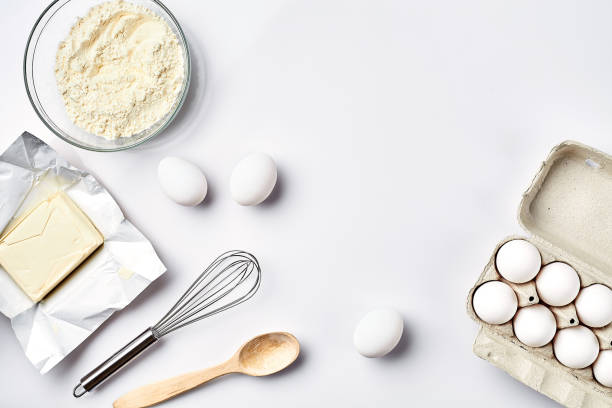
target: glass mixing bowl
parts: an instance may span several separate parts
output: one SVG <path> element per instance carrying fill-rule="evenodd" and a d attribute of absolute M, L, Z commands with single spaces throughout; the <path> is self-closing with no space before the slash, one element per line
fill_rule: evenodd
<path fill-rule="evenodd" d="M 107 0 L 55 0 L 44 10 L 36 22 L 28 39 L 25 51 L 23 68 L 26 91 L 34 109 L 45 125 L 60 138 L 74 145 L 85 149 L 97 151 L 118 151 L 133 147 L 153 138 L 164 130 L 174 118 L 184 102 L 190 83 L 191 65 L 188 47 L 184 34 L 177 20 L 168 9 L 159 0 L 129 0 L 130 2 L 144 6 L 165 20 L 177 37 L 184 56 L 185 70 L 182 88 L 171 110 L 159 121 L 149 128 L 130 137 L 111 140 L 90 133 L 73 124 L 66 112 L 64 103 L 56 84 L 55 73 L 55 62 L 58 46 L 67 36 L 79 17 L 85 16 L 90 8 Z"/>

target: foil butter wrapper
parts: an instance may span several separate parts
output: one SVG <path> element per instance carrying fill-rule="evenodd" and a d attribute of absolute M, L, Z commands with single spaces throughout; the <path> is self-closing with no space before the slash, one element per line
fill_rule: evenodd
<path fill-rule="evenodd" d="M 104 237 L 103 245 L 41 301 L 34 304 L 0 265 L 0 312 L 10 319 L 12 327 L 28 359 L 42 374 L 46 373 L 80 344 L 116 311 L 126 306 L 166 269 L 148 239 L 126 219 L 118 205 L 104 187 L 90 174 L 74 167 L 57 155 L 53 149 L 35 136 L 25 132 L 0 156 L 0 232 L 5 230 L 19 216 L 57 191 L 63 190 L 91 220 Z"/>

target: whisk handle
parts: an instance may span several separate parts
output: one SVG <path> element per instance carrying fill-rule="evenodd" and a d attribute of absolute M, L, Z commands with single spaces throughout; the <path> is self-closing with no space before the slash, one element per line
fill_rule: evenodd
<path fill-rule="evenodd" d="M 77 398 L 92 390 L 114 374 L 126 365 L 145 350 L 157 341 L 159 337 L 153 328 L 148 328 L 142 333 L 93 370 L 80 379 L 79 384 L 73 389 L 73 395 Z"/>

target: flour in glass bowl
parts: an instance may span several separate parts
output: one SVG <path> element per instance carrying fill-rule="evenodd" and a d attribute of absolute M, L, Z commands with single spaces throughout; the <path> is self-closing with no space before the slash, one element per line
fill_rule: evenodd
<path fill-rule="evenodd" d="M 78 20 L 67 37 L 59 46 L 56 57 L 55 73 L 58 87 L 64 101 L 68 116 L 78 126 L 93 134 L 110 139 L 129 137 L 149 128 L 168 114 L 173 107 L 181 90 L 184 78 L 184 59 L 178 39 L 164 20 L 145 7 L 120 0 L 102 3 L 91 8 L 86 16 Z"/>

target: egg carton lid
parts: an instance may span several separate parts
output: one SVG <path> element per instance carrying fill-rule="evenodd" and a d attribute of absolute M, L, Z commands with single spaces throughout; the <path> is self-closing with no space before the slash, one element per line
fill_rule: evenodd
<path fill-rule="evenodd" d="M 553 148 L 521 200 L 518 217 L 520 225 L 532 234 L 533 239 L 553 253 L 567 259 L 575 266 L 587 271 L 595 280 L 612 286 L 612 157 L 598 150 L 575 141 L 566 141 Z"/>

